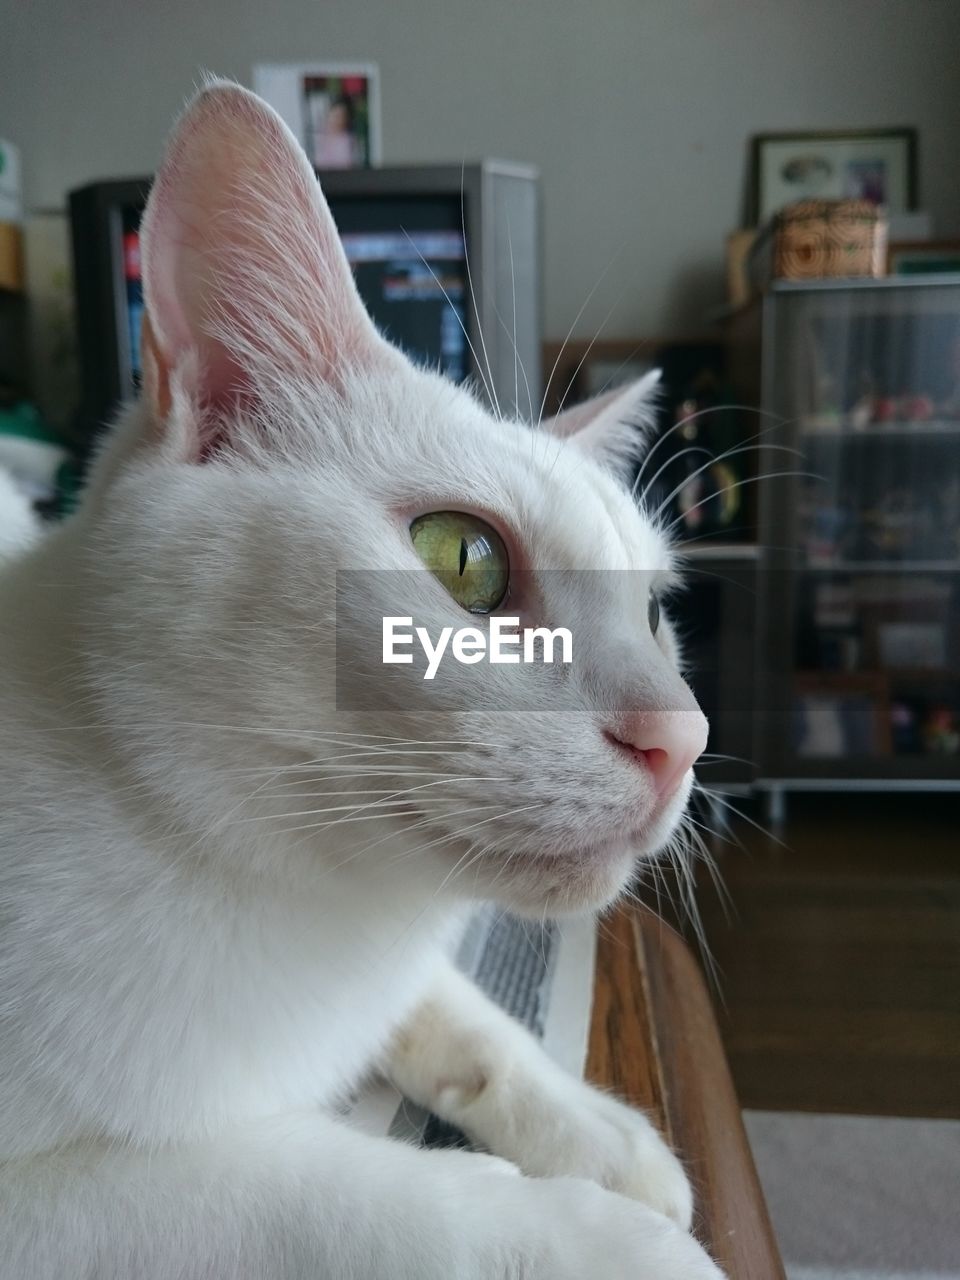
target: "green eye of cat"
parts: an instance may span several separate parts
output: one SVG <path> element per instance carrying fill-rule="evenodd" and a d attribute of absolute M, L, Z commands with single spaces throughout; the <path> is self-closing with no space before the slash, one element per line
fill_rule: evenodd
<path fill-rule="evenodd" d="M 441 511 L 418 516 L 410 526 L 410 536 L 418 556 L 458 604 L 473 614 L 489 614 L 499 606 L 506 595 L 509 577 L 509 563 L 506 548 L 499 534 L 487 523 L 476 516 L 454 511 Z"/>
<path fill-rule="evenodd" d="M 651 592 L 649 596 L 648 605 L 648 622 L 650 629 L 652 635 L 656 636 L 660 621 L 660 606 L 658 598 L 655 593 Z"/>

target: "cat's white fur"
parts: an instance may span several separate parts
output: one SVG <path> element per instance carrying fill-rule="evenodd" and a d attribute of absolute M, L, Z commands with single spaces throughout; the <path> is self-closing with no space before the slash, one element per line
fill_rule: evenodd
<path fill-rule="evenodd" d="M 279 120 L 253 96 L 221 82 L 206 87 L 181 122 L 154 189 L 144 229 L 148 390 L 112 433 L 80 510 L 0 577 L 0 1278 L 272 1280 L 583 1280 L 715 1280 L 719 1273 L 690 1235 L 691 1195 L 682 1168 L 642 1115 L 560 1073 L 529 1036 L 455 973 L 445 958 L 471 901 L 487 897 L 532 914 L 601 905 L 618 894 L 637 856 L 655 851 L 674 829 L 691 784 L 659 803 L 644 772 L 602 736 L 640 706 L 698 719 L 665 625 L 656 641 L 645 624 L 650 575 L 564 574 L 566 613 L 589 659 L 576 675 L 503 668 L 442 669 L 432 702 L 416 702 L 417 669 L 380 668 L 364 659 L 397 575 L 374 573 L 336 593 L 336 569 L 417 570 L 406 526 L 413 512 L 461 505 L 502 523 L 535 577 L 544 569 L 670 570 L 669 549 L 614 476 L 589 458 L 584 442 L 494 419 L 468 393 L 411 366 L 376 334 L 359 305 L 328 212 L 304 158 Z M 336 1100 L 377 1068 L 498 1156 L 422 1151 L 355 1133 L 335 1119 Z M 416 573 L 419 617 L 458 626 L 457 608 L 428 574 Z M 616 432 L 635 392 L 593 414 L 591 433 Z"/>

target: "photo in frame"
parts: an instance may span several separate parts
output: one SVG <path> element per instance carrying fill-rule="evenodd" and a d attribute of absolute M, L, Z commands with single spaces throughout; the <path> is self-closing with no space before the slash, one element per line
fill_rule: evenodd
<path fill-rule="evenodd" d="M 372 167 L 380 163 L 380 124 L 379 73 L 376 64 L 330 63 L 305 63 L 301 64 L 257 64 L 253 70 L 253 89 L 275 108 L 294 133 L 316 169 L 352 169 Z"/>
<path fill-rule="evenodd" d="M 786 205 L 805 199 L 865 199 L 893 214 L 911 211 L 916 207 L 917 134 L 914 128 L 905 127 L 868 131 L 839 131 L 761 134 L 753 137 L 750 217 L 753 225 L 761 225 Z"/>

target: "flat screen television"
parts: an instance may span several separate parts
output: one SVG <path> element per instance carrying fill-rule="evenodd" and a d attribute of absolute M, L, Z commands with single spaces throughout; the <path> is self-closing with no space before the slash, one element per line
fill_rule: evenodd
<path fill-rule="evenodd" d="M 456 382 L 488 382 L 502 412 L 528 418 L 539 412 L 541 388 L 540 249 L 538 176 L 531 167 L 488 160 L 474 165 L 404 167 L 324 172 L 320 177 L 363 300 L 380 329 L 415 360 L 439 370 Z M 80 431 L 89 440 L 107 423 L 121 402 L 137 394 L 140 376 L 139 338 L 143 307 L 139 255 L 139 225 L 151 182 L 150 178 L 92 183 L 69 194 L 81 377 Z"/>

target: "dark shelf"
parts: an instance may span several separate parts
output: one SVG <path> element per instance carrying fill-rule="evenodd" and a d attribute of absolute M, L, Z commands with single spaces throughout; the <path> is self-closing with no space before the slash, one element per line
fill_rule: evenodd
<path fill-rule="evenodd" d="M 818 418 L 814 416 L 803 420 L 800 433 L 803 440 L 812 439 L 841 442 L 875 442 L 879 440 L 904 441 L 935 438 L 950 439 L 960 437 L 960 419 L 938 419 L 907 421 L 897 420 L 856 426 L 848 419 L 835 420 Z"/>

